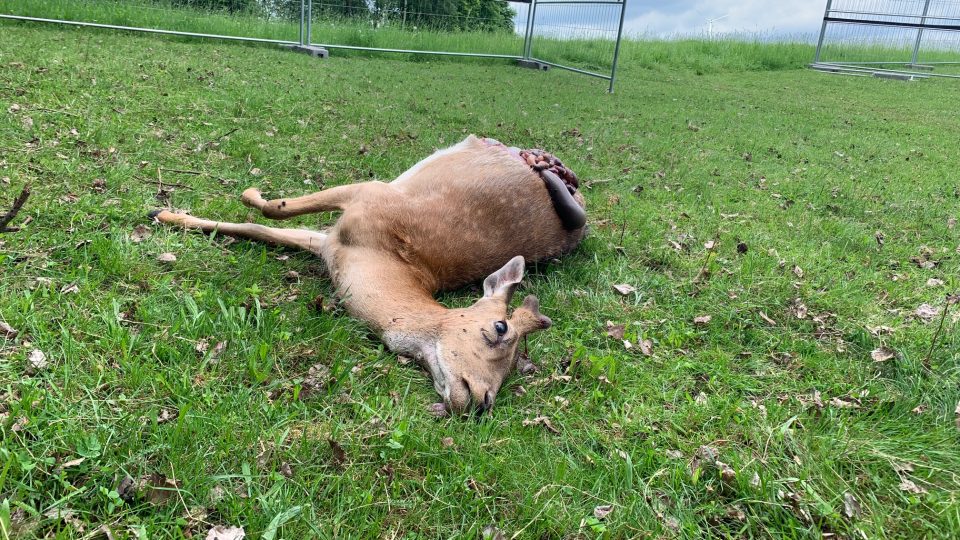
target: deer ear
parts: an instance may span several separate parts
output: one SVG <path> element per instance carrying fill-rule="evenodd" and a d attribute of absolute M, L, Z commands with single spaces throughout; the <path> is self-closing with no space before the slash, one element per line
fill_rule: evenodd
<path fill-rule="evenodd" d="M 523 256 L 516 256 L 509 261 L 501 268 L 487 277 L 484 281 L 484 297 L 495 297 L 503 299 L 508 304 L 523 277 L 525 265 Z"/>

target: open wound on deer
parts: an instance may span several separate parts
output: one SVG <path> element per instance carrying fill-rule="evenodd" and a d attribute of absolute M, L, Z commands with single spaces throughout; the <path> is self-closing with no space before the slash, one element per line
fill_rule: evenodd
<path fill-rule="evenodd" d="M 519 306 L 511 310 L 511 301 L 522 280 L 526 262 L 558 257 L 576 248 L 585 233 L 585 204 L 576 175 L 555 157 L 540 150 L 522 150 L 470 135 L 460 143 L 437 152 L 417 163 L 390 183 L 375 181 L 338 186 L 300 197 L 265 200 L 256 188 L 243 192 L 241 201 L 271 219 L 286 219 L 305 214 L 332 211 L 342 212 L 336 224 L 325 232 L 269 227 L 251 223 L 225 223 L 162 210 L 150 215 L 163 223 L 307 250 L 322 258 L 347 311 L 373 328 L 392 352 L 415 359 L 429 372 L 441 401 L 428 408 L 438 414 L 485 412 L 492 408 L 504 379 L 515 369 L 519 343 L 529 334 L 551 327 L 551 319 L 542 314 L 536 296 L 526 296 Z M 433 299 L 437 291 L 455 289 L 482 279 L 484 295 L 468 308 L 448 309 Z"/>

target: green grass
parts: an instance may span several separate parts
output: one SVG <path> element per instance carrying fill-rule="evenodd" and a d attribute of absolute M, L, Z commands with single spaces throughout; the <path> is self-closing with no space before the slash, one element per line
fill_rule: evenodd
<path fill-rule="evenodd" d="M 21 333 L 0 343 L 0 538 L 89 538 L 103 525 L 117 538 L 204 538 L 211 524 L 241 525 L 250 538 L 477 538 L 489 523 L 518 538 L 758 537 L 955 538 L 960 534 L 960 436 L 954 411 L 960 397 L 960 338 L 954 305 L 927 364 L 938 320 L 925 324 L 912 315 L 925 302 L 943 311 L 946 291 L 957 291 L 959 232 L 947 219 L 960 217 L 956 153 L 958 85 L 951 81 L 902 82 L 832 76 L 798 68 L 813 55 L 810 47 L 689 42 L 628 45 L 617 94 L 605 94 L 602 83 L 561 71 L 533 72 L 490 61 L 428 61 L 362 56 L 321 61 L 271 48 L 5 22 L 0 33 L 0 209 L 28 182 L 35 192 L 16 221 L 22 231 L 0 235 L 0 318 Z M 493 415 L 478 421 L 432 419 L 424 408 L 436 398 L 424 372 L 398 363 L 362 325 L 342 313 L 311 308 L 314 297 L 332 293 L 318 261 L 302 253 L 149 225 L 145 212 L 162 205 L 235 222 L 253 217 L 237 200 L 242 189 L 255 184 L 271 195 L 304 193 L 323 185 L 393 178 L 419 159 L 471 132 L 557 153 L 585 180 L 592 232 L 573 255 L 531 270 L 521 292 L 537 294 L 555 326 L 529 342 L 540 373 L 508 380 Z M 299 393 L 311 365 L 326 365 L 336 380 L 312 396 Z M 736 475 L 726 480 L 712 462 L 690 471 L 699 447 L 711 446 Z M 117 491 L 124 478 L 151 477 L 177 489 Z M 631 350 L 606 335 L 607 320 L 625 325 Z M 471 303 L 476 288 L 443 295 L 448 306 Z M 875 364 L 869 354 L 881 345 L 896 350 L 897 359 Z M 29 369 L 28 355 L 37 348 L 50 363 L 38 371 Z M 925 270 L 910 261 L 926 248 L 938 266 Z M 559 435 L 523 420 L 548 415 Z M 639 293 L 624 299 L 610 286 L 629 282 Z M 849 518 L 843 510 L 848 492 L 863 509 Z M 296 219 L 291 225 L 319 226 L 332 216 Z M 144 223 L 153 235 L 134 243 L 130 233 Z M 596 505 L 614 505 L 604 521 L 592 519 Z M 346 460 L 338 462 L 327 439 L 342 445 Z M 905 479 L 926 491 L 917 495 L 899 488 Z M 155 261 L 165 251 L 179 257 L 171 266 Z M 642 339 L 652 340 L 653 356 L 638 351 Z M 872 335 L 875 326 L 893 327 L 892 334 Z M 796 298 L 808 308 L 798 319 Z"/>

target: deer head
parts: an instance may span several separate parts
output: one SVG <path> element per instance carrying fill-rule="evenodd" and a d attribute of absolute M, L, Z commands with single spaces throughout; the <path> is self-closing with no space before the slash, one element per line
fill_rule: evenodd
<path fill-rule="evenodd" d="M 551 320 L 539 312 L 539 302 L 535 296 L 527 296 L 521 306 L 508 313 L 511 299 L 523 276 L 524 268 L 524 257 L 516 256 L 484 280 L 484 296 L 468 308 L 447 310 L 432 329 L 419 342 L 417 358 L 430 371 L 436 390 L 442 398 L 444 411 L 454 413 L 485 412 L 492 408 L 501 385 L 516 365 L 518 346 L 527 334 L 551 327 Z"/>

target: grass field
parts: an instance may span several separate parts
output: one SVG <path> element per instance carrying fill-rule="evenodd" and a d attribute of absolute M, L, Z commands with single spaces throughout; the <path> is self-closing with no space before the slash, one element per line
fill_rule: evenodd
<path fill-rule="evenodd" d="M 959 85 L 946 79 L 910 83 L 825 75 L 801 68 L 813 56 L 811 47 L 702 42 L 628 44 L 617 94 L 606 94 L 602 83 L 561 71 L 531 72 L 494 61 L 424 61 L 358 56 L 319 61 L 269 47 L 4 23 L 0 27 L 0 213 L 28 182 L 34 192 L 15 222 L 20 232 L 0 234 L 0 320 L 19 332 L 0 331 L 0 538 L 205 538 L 212 525 L 243 526 L 248 538 L 478 538 L 491 525 L 510 538 L 772 537 L 777 538 L 954 538 L 960 535 L 960 369 L 959 305 L 948 306 L 947 293 L 960 290 L 960 194 L 957 159 Z M 572 256 L 531 269 L 520 293 L 535 293 L 556 325 L 529 342 L 539 373 L 509 378 L 493 414 L 480 420 L 433 419 L 424 408 L 436 399 L 426 374 L 387 353 L 358 320 L 314 305 L 332 292 L 318 261 L 302 253 L 158 227 L 145 214 L 162 205 L 235 222 L 253 217 L 237 198 L 252 184 L 275 196 L 370 179 L 391 179 L 421 158 L 471 132 L 555 152 L 584 179 L 592 233 Z M 476 287 L 442 296 L 448 306 L 468 305 L 479 294 Z M 293 221 L 315 227 L 334 219 L 328 215 Z M 625 325 L 623 339 L 608 336 L 607 322 Z M 525 421 L 546 415 L 559 433 Z M 638 291 L 624 298 L 611 287 L 625 282 Z M 157 262 L 168 251 L 176 263 Z"/>

